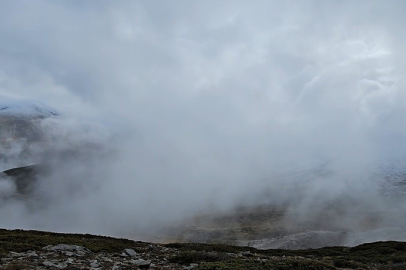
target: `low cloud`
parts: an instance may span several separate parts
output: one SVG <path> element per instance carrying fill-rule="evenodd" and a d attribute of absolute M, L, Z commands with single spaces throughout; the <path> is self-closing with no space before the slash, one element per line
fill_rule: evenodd
<path fill-rule="evenodd" d="M 406 145 L 404 124 L 403 61 L 402 15 L 398 11 L 404 5 L 402 1 L 356 3 L 352 1 L 309 1 L 233 3 L 175 1 L 171 5 L 156 1 L 100 2 L 97 6 L 87 3 L 42 1 L 36 2 L 23 1 L 3 2 L 0 14 L 0 32 L 5 41 L 0 48 L 0 95 L 32 98 L 48 104 L 60 112 L 60 117 L 41 121 L 46 143 L 35 149 L 37 161 L 54 164 L 57 169 L 42 178 L 35 190 L 37 205 L 12 199 L 0 208 L 0 215 L 10 217 L 0 221 L 2 227 L 98 233 L 139 237 L 151 230 L 174 224 L 201 211 L 230 209 L 239 204 L 290 204 L 289 214 L 299 219 L 325 210 L 329 204 L 342 203 L 345 229 L 356 228 L 349 221 L 359 214 L 351 208 L 385 210 L 395 204 L 381 195 L 383 177 L 376 176 L 394 160 L 402 167 Z M 23 143 L 3 151 L 11 157 Z M 16 156 L 8 166 L 26 165 Z M 387 223 L 394 220 L 393 215 L 380 217 Z"/>

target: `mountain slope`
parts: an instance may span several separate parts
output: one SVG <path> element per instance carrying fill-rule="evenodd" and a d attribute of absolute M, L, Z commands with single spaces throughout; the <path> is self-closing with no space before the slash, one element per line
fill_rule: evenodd
<path fill-rule="evenodd" d="M 405 269 L 406 261 L 406 243 L 394 242 L 379 242 L 361 245 L 353 248 L 339 247 L 330 247 L 312 250 L 258 250 L 253 248 L 214 244 L 186 244 L 178 243 L 164 244 L 140 242 L 101 236 L 74 234 L 65 234 L 34 231 L 8 230 L 0 229 L 0 269 L 4 270 L 17 269 L 170 269 L 223 270 L 256 269 L 260 270 L 271 269 L 283 270 L 294 269 Z"/>
<path fill-rule="evenodd" d="M 30 142 L 41 140 L 42 133 L 41 120 L 47 118 L 56 116 L 59 114 L 55 110 L 37 101 L 20 99 L 13 99 L 0 96 L 0 141 L 3 145 L 16 140 L 26 140 Z"/>

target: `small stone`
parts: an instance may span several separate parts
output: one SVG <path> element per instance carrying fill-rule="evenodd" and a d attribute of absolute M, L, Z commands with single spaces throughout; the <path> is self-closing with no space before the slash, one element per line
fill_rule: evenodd
<path fill-rule="evenodd" d="M 135 264 L 140 268 L 138 269 L 149 269 L 150 265 L 151 265 L 151 261 L 148 261 L 140 259 L 138 260 L 132 260 L 131 262 Z"/>
<path fill-rule="evenodd" d="M 100 267 L 100 265 L 97 260 L 95 260 L 91 262 L 90 265 L 92 268 L 96 268 Z"/>
<path fill-rule="evenodd" d="M 29 251 L 25 254 L 29 257 L 38 257 L 38 254 L 34 251 Z"/>
<path fill-rule="evenodd" d="M 132 249 L 126 249 L 125 248 L 124 253 L 130 256 L 135 257 L 137 256 L 137 253 Z"/>
<path fill-rule="evenodd" d="M 68 266 L 67 265 L 66 263 L 56 263 L 48 261 L 45 261 L 41 263 L 45 266 L 51 267 L 55 267 L 59 269 L 64 269 Z"/>
<path fill-rule="evenodd" d="M 183 267 L 184 270 L 189 270 L 194 269 L 198 267 L 198 264 L 194 263 L 191 263 L 193 264 L 189 264 L 191 265 L 187 267 Z"/>
<path fill-rule="evenodd" d="M 108 262 L 112 263 L 113 261 L 113 260 L 107 257 L 103 257 L 101 258 L 104 262 Z"/>
<path fill-rule="evenodd" d="M 77 251 L 76 255 L 78 256 L 82 256 L 86 255 L 86 252 L 82 251 Z"/>
<path fill-rule="evenodd" d="M 19 253 L 11 251 L 10 254 L 11 256 L 16 257 L 24 257 L 27 255 L 24 253 Z"/>
<path fill-rule="evenodd" d="M 120 270 L 121 268 L 120 267 L 121 263 L 115 263 L 112 268 L 111 270 Z"/>
<path fill-rule="evenodd" d="M 247 252 L 241 252 L 240 254 L 245 257 L 249 257 L 253 256 L 250 251 L 245 251 Z"/>

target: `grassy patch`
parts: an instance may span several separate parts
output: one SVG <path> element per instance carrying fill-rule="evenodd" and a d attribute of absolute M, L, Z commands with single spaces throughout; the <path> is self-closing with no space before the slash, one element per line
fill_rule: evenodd
<path fill-rule="evenodd" d="M 227 259 L 227 258 L 226 254 L 222 253 L 215 252 L 193 251 L 182 251 L 177 254 L 169 258 L 169 261 L 174 263 L 183 264 L 187 264 L 205 262 L 212 262 L 221 261 Z"/>
<path fill-rule="evenodd" d="M 5 267 L 1 268 L 0 269 L 1 270 L 19 270 L 30 269 L 30 266 L 29 265 L 17 262 L 12 262 L 14 263 L 11 263 Z"/>
<path fill-rule="evenodd" d="M 353 262 L 355 261 L 351 261 L 343 259 L 337 258 L 339 259 L 334 259 L 333 264 L 336 267 L 341 268 L 358 269 L 361 265 L 358 263 Z"/>
<path fill-rule="evenodd" d="M 170 243 L 172 244 L 167 244 L 166 247 L 171 248 L 175 248 L 184 251 L 198 251 L 215 252 L 234 253 L 245 252 L 243 251 L 257 252 L 258 250 L 254 248 L 244 247 L 234 246 L 222 244 L 214 244 L 192 243 Z"/>
<path fill-rule="evenodd" d="M 199 267 L 200 270 L 267 270 L 271 269 L 280 270 L 303 270 L 307 269 L 312 270 L 321 270 L 336 269 L 336 268 L 327 264 L 321 262 L 309 260 L 301 259 L 281 259 L 279 260 L 271 260 L 267 261 L 253 260 L 235 260 L 220 262 L 209 262 L 200 264 Z"/>
<path fill-rule="evenodd" d="M 0 256 L 10 251 L 23 252 L 30 250 L 38 250 L 48 245 L 67 244 L 79 245 L 87 248 L 94 252 L 119 252 L 126 248 L 133 248 L 135 251 L 148 245 L 147 243 L 133 241 L 125 239 L 119 239 L 101 236 L 96 236 L 88 234 L 62 234 L 38 231 L 8 230 L 0 229 Z"/>

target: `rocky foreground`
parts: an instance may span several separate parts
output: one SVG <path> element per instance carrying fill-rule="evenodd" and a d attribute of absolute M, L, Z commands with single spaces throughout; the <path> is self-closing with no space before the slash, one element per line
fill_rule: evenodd
<path fill-rule="evenodd" d="M 45 232 L 14 230 L 0 230 L 0 269 L 8 270 L 27 269 L 57 269 L 76 270 L 80 269 L 97 270 L 107 269 L 111 270 L 126 269 L 199 269 L 204 270 L 227 269 L 327 269 L 406 269 L 406 243 L 400 242 L 379 242 L 361 245 L 353 248 L 341 247 L 333 247 L 305 250 L 259 250 L 248 247 L 240 247 L 216 244 L 181 243 L 163 244 L 149 243 L 99 236 L 75 234 L 61 234 Z"/>

